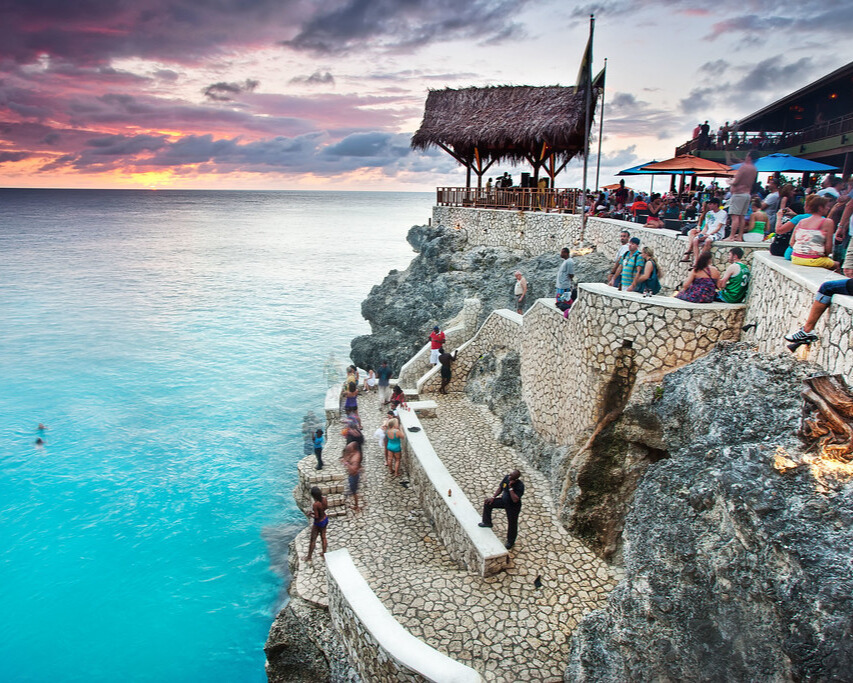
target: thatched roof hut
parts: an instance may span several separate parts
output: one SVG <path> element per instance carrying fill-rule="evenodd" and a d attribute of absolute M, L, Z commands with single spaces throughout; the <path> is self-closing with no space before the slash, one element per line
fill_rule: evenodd
<path fill-rule="evenodd" d="M 545 167 L 552 179 L 572 158 L 583 150 L 585 133 L 584 94 L 573 87 L 559 86 L 495 86 L 495 87 L 431 90 L 427 99 L 422 124 L 412 139 L 412 148 L 424 150 L 437 145 L 481 177 L 493 163 L 503 161 L 529 161 L 537 175 L 540 168 Z M 593 89 L 593 112 L 598 89 Z"/>

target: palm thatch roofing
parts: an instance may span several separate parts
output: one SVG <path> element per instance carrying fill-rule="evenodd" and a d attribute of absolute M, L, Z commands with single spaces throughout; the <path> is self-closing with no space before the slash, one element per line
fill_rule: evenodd
<path fill-rule="evenodd" d="M 475 149 L 481 160 L 540 161 L 544 156 L 553 154 L 562 161 L 567 161 L 583 151 L 585 128 L 584 93 L 570 86 L 495 86 L 432 90 L 428 93 L 423 120 L 411 143 L 414 149 L 425 150 L 432 146 L 440 147 L 461 161 L 474 159 Z M 593 112 L 598 89 L 593 89 Z"/>

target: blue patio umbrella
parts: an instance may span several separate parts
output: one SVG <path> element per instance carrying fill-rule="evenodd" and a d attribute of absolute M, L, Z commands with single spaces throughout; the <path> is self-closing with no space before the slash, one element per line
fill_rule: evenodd
<path fill-rule="evenodd" d="M 822 173 L 839 170 L 839 168 L 807 159 L 796 157 L 788 154 L 780 153 L 775 153 L 759 158 L 755 163 L 757 170 L 763 173 L 790 172 L 815 173 Z M 742 164 L 736 164 L 731 167 L 737 169 Z"/>
<path fill-rule="evenodd" d="M 653 175 L 656 173 L 653 171 L 645 171 L 642 167 L 646 166 L 652 163 L 657 163 L 655 159 L 652 161 L 643 163 L 633 167 L 623 170 L 616 174 L 617 176 L 638 175 Z"/>

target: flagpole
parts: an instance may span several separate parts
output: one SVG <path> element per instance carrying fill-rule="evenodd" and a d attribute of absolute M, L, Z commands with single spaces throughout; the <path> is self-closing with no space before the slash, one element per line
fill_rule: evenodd
<path fill-rule="evenodd" d="M 596 177 L 595 187 L 597 193 L 600 189 L 600 164 L 602 147 L 605 95 L 605 88 L 601 87 L 601 103 L 600 126 L 597 160 Z M 607 58 L 605 58 L 603 71 L 606 75 Z"/>
<path fill-rule="evenodd" d="M 592 83 L 592 46 L 594 27 L 594 15 L 590 14 L 589 54 L 584 56 L 589 58 L 589 62 L 586 66 L 589 75 L 584 79 L 586 91 L 585 106 L 585 127 L 583 175 L 581 193 L 582 202 L 581 209 L 581 220 L 580 243 L 583 244 L 587 219 L 587 202 L 586 193 L 588 170 L 589 136 L 590 130 L 590 115 Z"/>

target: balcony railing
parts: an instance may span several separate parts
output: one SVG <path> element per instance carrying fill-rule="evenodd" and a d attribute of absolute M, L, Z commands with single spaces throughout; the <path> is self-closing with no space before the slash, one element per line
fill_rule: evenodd
<path fill-rule="evenodd" d="M 494 188 L 490 190 L 483 188 L 449 187 L 438 187 L 436 204 L 440 206 L 450 206 L 459 207 L 571 213 L 576 213 L 580 193 L 580 189 L 568 188 L 540 189 L 536 188 Z"/>
<path fill-rule="evenodd" d="M 676 154 L 693 154 L 697 151 L 729 150 L 746 151 L 753 149 L 762 151 L 773 152 L 835 136 L 853 133 L 853 113 L 826 122 L 815 124 L 799 131 L 783 133 L 751 133 L 729 134 L 729 140 L 725 143 L 718 141 L 714 135 L 709 136 L 709 141 L 702 141 L 699 137 L 683 144 L 676 149 Z"/>

